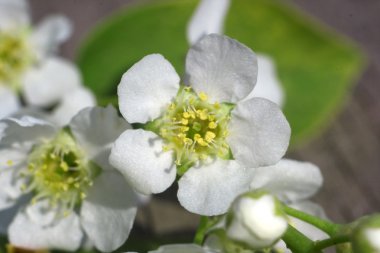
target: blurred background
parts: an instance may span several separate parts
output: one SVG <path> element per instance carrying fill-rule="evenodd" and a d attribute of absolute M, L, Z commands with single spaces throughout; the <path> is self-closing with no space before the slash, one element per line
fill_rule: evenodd
<path fill-rule="evenodd" d="M 345 94 L 341 96 L 339 105 L 334 108 L 334 115 L 328 117 L 324 125 L 317 125 L 318 131 L 302 141 L 297 141 L 297 145 L 293 145 L 287 156 L 301 160 L 313 162 L 320 167 L 325 179 L 325 183 L 315 200 L 324 207 L 329 217 L 333 220 L 339 222 L 347 222 L 366 214 L 380 211 L 380 29 L 380 0 L 323 0 L 319 1 L 305 0 L 279 1 L 301 15 L 309 15 L 313 23 L 323 23 L 314 30 L 330 33 L 334 30 L 340 35 L 336 35 L 341 39 L 343 35 L 355 43 L 348 42 L 351 48 L 362 55 L 356 60 L 361 63 L 355 75 L 350 76 L 352 80 L 345 88 Z M 123 8 L 132 8 L 139 0 L 31 0 L 32 14 L 35 23 L 50 13 L 62 13 L 71 19 L 74 25 L 74 33 L 70 40 L 63 46 L 61 51 L 63 56 L 78 61 L 80 66 L 85 63 L 86 52 L 82 50 L 79 60 L 77 51 L 94 26 L 109 16 Z M 139 226 L 134 230 L 161 234 L 185 234 L 196 228 L 198 220 L 197 216 L 189 214 L 176 203 L 176 185 L 169 192 L 156 196 L 148 207 L 140 211 L 139 218 Z M 289 44 L 279 42 L 285 52 Z M 327 65 L 335 59 L 331 57 L 329 61 L 322 63 Z M 333 89 L 332 85 L 326 88 L 326 93 Z M 318 77 L 323 75 L 323 71 L 314 74 Z M 264 47 L 260 48 L 266 53 L 271 53 Z M 291 108 L 285 106 L 285 112 L 290 112 Z M 310 18 L 305 18 L 305 23 L 310 22 Z M 300 102 L 295 108 L 304 106 Z M 227 36 L 229 30 L 230 24 L 227 24 Z M 104 52 L 113 49 L 105 47 Z M 236 32 L 231 29 L 231 37 Z M 148 4 L 156 1 L 144 1 Z M 127 51 L 119 53 L 127 55 Z M 304 54 L 305 58 L 312 57 Z M 324 101 L 323 97 L 317 101 Z M 127 35 L 129 30 L 124 30 Z M 85 81 L 90 80 L 85 77 Z"/>

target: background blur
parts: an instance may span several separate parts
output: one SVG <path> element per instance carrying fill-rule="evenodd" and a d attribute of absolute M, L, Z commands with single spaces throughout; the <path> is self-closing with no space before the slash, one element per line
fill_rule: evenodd
<path fill-rule="evenodd" d="M 330 122 L 328 128 L 315 139 L 292 151 L 287 156 L 315 163 L 320 167 L 325 178 L 325 184 L 315 200 L 325 208 L 328 215 L 334 221 L 349 221 L 366 214 L 380 211 L 380 29 L 380 0 L 322 0 L 318 1 L 306 0 L 294 0 L 285 2 L 300 9 L 344 35 L 355 41 L 368 56 L 368 65 L 352 91 L 352 97 L 346 101 L 343 109 L 334 120 Z M 74 34 L 69 41 L 63 47 L 61 52 L 64 56 L 74 60 L 76 50 L 85 36 L 95 24 L 114 12 L 138 1 L 126 0 L 31 0 L 32 13 L 35 23 L 47 14 L 60 13 L 69 17 L 74 24 Z M 176 188 L 155 198 L 147 209 L 140 211 L 140 228 L 149 227 L 149 231 L 168 234 L 178 231 L 190 231 L 197 226 L 197 217 L 190 214 L 181 208 L 175 201 Z"/>

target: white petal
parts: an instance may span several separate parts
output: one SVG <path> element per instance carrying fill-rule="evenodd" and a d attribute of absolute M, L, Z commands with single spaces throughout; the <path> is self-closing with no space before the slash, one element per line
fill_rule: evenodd
<path fill-rule="evenodd" d="M 222 102 L 229 102 L 236 103 L 245 97 L 251 92 L 255 85 L 257 77 L 257 61 L 255 53 L 250 49 L 237 41 L 221 35 L 212 34 L 205 36 L 198 42 L 192 46 L 187 55 L 186 60 L 186 83 L 192 86 L 197 93 L 205 92 L 213 103 L 215 101 Z"/>
<path fill-rule="evenodd" d="M 255 98 L 239 103 L 232 112 L 229 127 L 229 135 L 226 140 L 230 146 L 234 158 L 245 166 L 250 168 L 255 167 L 271 165 L 276 163 L 282 158 L 286 151 L 289 144 L 290 134 L 290 127 L 285 117 L 277 105 L 265 99 L 259 98 Z"/>
<path fill-rule="evenodd" d="M 22 191 L 20 189 L 22 182 L 21 180 L 17 180 L 17 177 L 13 171 L 11 170 L 0 171 L 0 182 L 1 186 L 0 195 L 0 210 L 6 209 L 14 205 L 19 197 L 22 195 Z"/>
<path fill-rule="evenodd" d="M 65 94 L 62 98 L 60 104 L 56 107 L 52 113 L 52 121 L 61 126 L 67 125 L 70 121 L 78 112 L 87 107 L 91 107 L 96 105 L 96 101 L 95 97 L 92 92 L 88 89 L 83 87 L 79 87 L 71 92 Z"/>
<path fill-rule="evenodd" d="M 110 163 L 122 173 L 130 184 L 139 192 L 144 194 L 159 193 L 164 191 L 172 184 L 175 179 L 176 173 L 176 168 L 174 163 L 173 154 L 171 151 L 163 152 L 162 148 L 164 143 L 162 139 L 152 132 L 140 129 L 136 130 L 127 130 L 117 139 L 112 148 L 110 158 Z"/>
<path fill-rule="evenodd" d="M 88 150 L 95 148 L 102 148 L 110 144 L 116 140 L 126 129 L 130 129 L 131 127 L 124 119 L 118 116 L 116 109 L 112 106 L 105 107 L 96 107 L 86 108 L 80 111 L 71 121 L 69 126 L 73 134 L 82 147 Z"/>
<path fill-rule="evenodd" d="M 314 241 L 327 239 L 329 237 L 326 233 L 307 223 L 295 218 L 289 217 L 290 219 L 290 224 L 291 224 L 298 230 Z M 317 204 L 314 203 L 309 201 L 303 201 L 290 205 L 290 206 L 296 209 L 307 213 L 324 219 L 327 219 L 326 215 L 322 207 Z"/>
<path fill-rule="evenodd" d="M 73 251 L 77 249 L 80 245 L 83 235 L 81 230 L 78 216 L 74 213 L 72 213 L 67 217 L 62 219 L 50 226 L 41 226 L 31 221 L 24 212 L 20 212 L 15 218 L 11 224 L 8 231 L 10 243 L 19 247 L 31 249 L 46 249 L 44 248 L 59 249 Z"/>
<path fill-rule="evenodd" d="M 57 129 L 52 125 L 46 121 L 35 118 L 28 116 L 23 116 L 20 118 L 7 118 L 2 121 L 2 123 L 5 127 L 1 132 L 0 147 L 10 146 L 16 143 L 21 143 L 32 142 L 37 141 L 42 138 L 50 138 L 56 133 Z"/>
<path fill-rule="evenodd" d="M 252 171 L 241 167 L 236 161 L 230 160 L 216 160 L 210 164 L 199 167 L 193 167 L 186 172 L 179 181 L 178 199 L 181 205 L 191 212 L 207 216 L 224 214 L 227 211 L 234 198 L 243 192 L 248 190 Z"/>
<path fill-rule="evenodd" d="M 202 36 L 207 35 L 213 33 L 222 34 L 223 32 L 224 20 L 230 5 L 230 0 L 202 0 L 199 4 L 192 17 L 189 23 L 187 30 L 187 37 L 190 44 L 196 43 Z"/>
<path fill-rule="evenodd" d="M 20 107 L 20 103 L 18 98 L 14 91 L 6 87 L 7 86 L 0 85 L 0 119 L 1 119 L 12 114 L 17 111 Z"/>
<path fill-rule="evenodd" d="M 0 30 L 11 30 L 20 28 L 24 28 L 29 25 L 30 20 L 29 11 L 29 6 L 27 0 L 0 0 Z"/>
<path fill-rule="evenodd" d="M 275 64 L 272 59 L 267 56 L 257 54 L 258 62 L 258 73 L 257 82 L 255 87 L 245 100 L 255 97 L 260 97 L 265 98 L 275 103 L 281 107 L 284 103 L 284 96 L 285 96 L 283 88 L 279 79 L 278 78 L 275 66 Z"/>
<path fill-rule="evenodd" d="M 31 105 L 40 106 L 48 106 L 58 102 L 66 94 L 74 90 L 81 85 L 81 79 L 79 71 L 74 64 L 61 58 L 53 57 L 55 58 L 49 58 L 43 61 L 41 65 L 29 70 L 25 75 L 23 81 L 24 95 L 27 103 Z"/>
<path fill-rule="evenodd" d="M 98 107 L 87 108 L 82 110 L 74 117 L 70 123 L 70 128 L 77 141 L 87 152 L 90 158 L 96 162 L 100 166 L 104 169 L 110 168 L 108 160 L 112 144 L 119 136 L 123 132 L 131 127 L 123 118 L 119 117 L 117 112 L 112 105 L 106 108 Z"/>
<path fill-rule="evenodd" d="M 156 250 L 152 251 L 147 252 L 149 253 L 210 253 L 213 251 L 207 250 L 198 245 L 194 244 L 174 244 L 172 245 L 165 245 L 160 247 Z"/>
<path fill-rule="evenodd" d="M 144 57 L 144 58 L 134 65 L 124 74 L 118 87 L 119 107 L 121 114 L 131 123 L 144 123 L 159 117 L 163 110 L 177 93 L 179 86 L 179 77 L 172 65 L 162 56 L 158 54 L 153 54 Z"/>
<path fill-rule="evenodd" d="M 95 181 L 93 187 L 88 191 L 88 196 L 82 204 L 81 213 L 81 223 L 88 236 L 98 249 L 103 252 L 109 252 L 117 249 L 125 242 L 128 237 L 133 224 L 137 209 L 136 206 L 136 196 L 131 188 L 127 184 L 123 177 L 119 173 L 107 171 L 101 174 Z"/>
<path fill-rule="evenodd" d="M 289 203 L 308 198 L 314 195 L 323 184 L 323 178 L 318 167 L 313 164 L 305 162 L 301 162 L 292 160 L 283 159 L 275 165 L 266 167 L 260 167 L 255 170 L 255 175 L 252 180 L 250 187 L 253 189 L 263 189 L 277 196 L 282 201 Z"/>
<path fill-rule="evenodd" d="M 48 17 L 47 17 L 39 23 L 33 32 L 32 37 L 32 42 L 36 52 L 39 59 L 42 59 L 48 56 L 57 51 L 59 45 L 67 40 L 70 36 L 72 32 L 72 25 L 69 19 L 64 16 L 58 15 L 53 15 Z"/>
<path fill-rule="evenodd" d="M 27 150 L 23 148 L 8 148 L 4 149 L 0 149 L 0 186 L 1 184 L 0 193 L 0 210 L 7 208 L 15 204 L 18 198 L 23 194 L 21 190 L 21 185 L 25 182 L 25 178 L 19 176 L 20 169 L 24 168 L 27 157 Z"/>
<path fill-rule="evenodd" d="M 29 204 L 25 209 L 25 212 L 28 218 L 31 222 L 43 227 L 47 226 L 52 225 L 55 220 L 56 216 L 55 210 L 51 208 L 48 201 L 47 200 L 43 200 L 41 201 L 37 201 L 39 202 L 33 204 Z"/>

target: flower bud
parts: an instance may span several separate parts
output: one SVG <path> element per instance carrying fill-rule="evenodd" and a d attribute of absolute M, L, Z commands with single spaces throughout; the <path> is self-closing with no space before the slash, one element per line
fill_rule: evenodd
<path fill-rule="evenodd" d="M 356 227 L 353 232 L 352 246 L 355 253 L 380 253 L 380 214 L 376 214 L 362 219 Z"/>
<path fill-rule="evenodd" d="M 279 240 L 286 230 L 288 225 L 286 216 L 282 210 L 280 202 L 272 195 L 261 192 L 253 192 L 251 193 L 243 194 L 235 200 L 232 206 L 227 223 L 227 234 L 229 238 L 248 246 L 253 249 L 261 249 L 272 245 Z"/>

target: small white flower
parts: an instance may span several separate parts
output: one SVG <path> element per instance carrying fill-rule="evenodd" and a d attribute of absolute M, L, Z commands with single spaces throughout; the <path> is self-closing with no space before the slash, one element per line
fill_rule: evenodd
<path fill-rule="evenodd" d="M 68 19 L 58 15 L 48 17 L 35 27 L 31 28 L 29 13 L 29 6 L 25 0 L 0 0 L 0 7 L 0 118 L 8 116 L 18 110 L 20 106 L 18 96 L 22 94 L 27 105 L 42 107 L 51 106 L 60 102 L 67 108 L 67 102 L 61 102 L 62 98 L 78 90 L 85 90 L 82 86 L 81 78 L 78 70 L 73 64 L 67 61 L 53 55 L 57 50 L 58 45 L 67 40 L 71 33 L 71 24 Z M 72 116 L 82 108 L 95 105 L 94 96 L 88 91 L 84 91 L 88 94 L 82 96 L 85 100 L 81 99 L 83 104 L 73 103 L 78 106 L 73 114 L 73 105 L 70 106 L 71 111 L 62 110 L 63 106 L 53 114 L 61 114 L 53 117 L 62 125 L 67 123 Z M 87 98 L 92 96 L 91 101 Z"/>
<path fill-rule="evenodd" d="M 250 185 L 251 190 L 264 190 L 276 196 L 279 200 L 292 207 L 299 210 L 322 218 L 326 218 L 323 208 L 312 202 L 308 201 L 308 198 L 312 197 L 319 190 L 323 183 L 323 178 L 318 167 L 313 164 L 306 162 L 301 162 L 293 160 L 283 159 L 275 165 L 266 167 L 256 168 Z M 313 240 L 320 240 L 328 238 L 328 235 L 320 230 L 311 225 L 293 217 L 289 217 L 289 223 Z M 274 247 L 287 252 L 286 245 L 281 241 Z"/>
<path fill-rule="evenodd" d="M 190 21 L 187 28 L 187 36 L 188 40 L 191 45 L 195 43 L 204 36 L 212 33 L 223 34 L 225 16 L 227 15 L 230 4 L 230 0 L 201 0 Z M 263 97 L 281 106 L 284 105 L 285 96 L 283 88 L 277 76 L 277 72 L 274 60 L 267 55 L 257 54 L 258 68 L 258 76 L 255 91 L 248 95 L 247 99 L 254 97 Z"/>
<path fill-rule="evenodd" d="M 191 86 L 180 86 L 180 79 L 171 64 L 159 54 L 146 56 L 124 74 L 118 87 L 119 107 L 124 118 L 131 123 L 148 123 L 145 128 L 151 131 L 141 129 L 125 131 L 116 141 L 111 153 L 110 160 L 111 164 L 120 170 L 131 184 L 140 192 L 146 194 L 163 192 L 174 182 L 176 175 L 180 175 L 178 197 L 181 204 L 191 212 L 207 215 L 217 215 L 225 212 L 234 198 L 247 189 L 250 170 L 243 169 L 274 164 L 283 156 L 288 146 L 290 134 L 290 127 L 278 106 L 268 100 L 260 98 L 253 98 L 242 102 L 255 86 L 257 70 L 256 55 L 247 47 L 227 37 L 213 34 L 205 36 L 189 50 L 186 60 L 186 76 L 185 83 Z"/>
<path fill-rule="evenodd" d="M 286 217 L 281 208 L 281 205 L 276 198 L 271 195 L 259 193 L 251 193 L 245 194 L 236 199 L 232 205 L 231 216 L 232 216 L 231 220 L 227 226 L 227 234 L 230 238 L 250 246 L 253 249 L 260 249 L 268 247 L 274 244 L 285 232 L 288 225 Z"/>
<path fill-rule="evenodd" d="M 380 214 L 375 214 L 370 216 L 364 217 L 358 220 L 352 234 L 352 245 L 354 253 L 380 253 Z"/>
<path fill-rule="evenodd" d="M 123 119 L 118 117 L 116 110 L 112 107 L 102 108 L 95 107 L 82 110 L 71 121 L 67 128 L 62 129 L 44 121 L 27 116 L 19 118 L 8 118 L 1 121 L 4 126 L 0 143 L 0 181 L 2 186 L 0 190 L 0 210 L 5 210 L 12 206 L 19 205 L 18 211 L 8 228 L 9 241 L 14 245 L 30 249 L 47 248 L 70 250 L 77 250 L 85 235 L 100 251 L 111 251 L 116 249 L 126 240 L 132 227 L 136 211 L 136 196 L 119 172 L 109 165 L 108 158 L 112 143 L 129 126 Z M 19 201 L 22 196 L 24 201 Z"/>
<path fill-rule="evenodd" d="M 375 251 L 377 253 L 379 253 L 380 251 L 380 228 L 369 228 L 364 231 L 366 238 L 371 246 Z"/>

